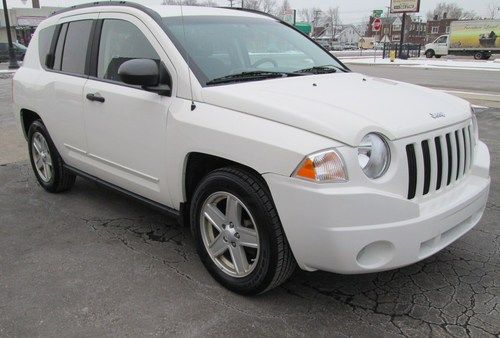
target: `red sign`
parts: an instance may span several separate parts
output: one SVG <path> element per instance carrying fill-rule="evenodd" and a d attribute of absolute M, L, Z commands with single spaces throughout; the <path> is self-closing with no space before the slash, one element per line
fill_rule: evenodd
<path fill-rule="evenodd" d="M 380 18 L 376 18 L 376 20 L 375 18 L 372 24 L 372 30 L 377 32 L 381 30 L 382 26 L 382 22 Z"/>

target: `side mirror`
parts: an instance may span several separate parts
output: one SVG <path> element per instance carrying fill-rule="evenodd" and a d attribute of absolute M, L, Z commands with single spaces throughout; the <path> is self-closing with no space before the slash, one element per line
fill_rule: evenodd
<path fill-rule="evenodd" d="M 167 96 L 171 96 L 171 88 L 168 84 L 163 84 L 165 76 L 168 77 L 166 70 L 161 63 L 161 70 L 156 61 L 149 59 L 132 59 L 121 64 L 118 70 L 118 75 L 121 81 L 127 84 L 141 86 L 144 90 L 156 93 L 160 95 Z M 163 74 L 164 71 L 166 75 Z"/>
<path fill-rule="evenodd" d="M 133 59 L 125 62 L 121 64 L 118 70 L 118 75 L 121 81 L 127 84 L 134 85 L 138 85 L 144 87 L 157 86 L 159 83 L 159 70 L 158 66 L 156 62 L 150 59 Z"/>

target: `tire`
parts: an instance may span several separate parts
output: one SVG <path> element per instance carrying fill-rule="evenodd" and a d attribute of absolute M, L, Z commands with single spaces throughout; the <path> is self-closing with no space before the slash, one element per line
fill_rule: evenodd
<path fill-rule="evenodd" d="M 432 50 L 428 50 L 425 52 L 425 56 L 428 58 L 433 58 L 431 57 L 435 56 L 435 52 Z"/>
<path fill-rule="evenodd" d="M 229 290 L 244 295 L 253 295 L 262 293 L 274 288 L 285 282 L 293 273 L 297 266 L 284 232 L 270 193 L 263 179 L 258 175 L 237 167 L 229 167 L 213 171 L 200 182 L 193 196 L 190 211 L 191 227 L 196 243 L 196 248 L 201 260 L 212 277 Z M 236 258 L 240 255 L 246 263 L 236 264 Z M 210 218 L 217 221 L 211 222 L 204 212 L 209 212 Z M 235 208 L 225 208 L 229 205 L 240 205 Z M 254 247 L 247 247 L 244 242 L 251 243 Z M 209 248 L 219 253 L 209 254 Z M 233 214 L 229 210 L 240 210 Z M 239 215 L 239 217 L 230 217 L 231 214 Z M 218 223 L 217 227 L 212 223 Z"/>
<path fill-rule="evenodd" d="M 474 59 L 477 60 L 482 60 L 484 58 L 484 54 L 481 52 L 476 52 L 474 55 Z"/>
<path fill-rule="evenodd" d="M 437 58 L 438 59 L 442 57 L 442 55 L 434 55 L 436 59 Z"/>
<path fill-rule="evenodd" d="M 28 146 L 31 165 L 38 182 L 46 191 L 53 193 L 63 192 L 71 189 L 75 182 L 76 176 L 68 171 L 63 165 L 63 161 L 54 145 L 46 128 L 41 120 L 35 120 L 30 126 L 28 133 Z"/>

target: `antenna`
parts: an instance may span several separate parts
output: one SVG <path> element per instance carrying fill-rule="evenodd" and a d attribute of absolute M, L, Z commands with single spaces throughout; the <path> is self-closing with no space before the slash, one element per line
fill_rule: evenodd
<path fill-rule="evenodd" d="M 191 72 L 191 58 L 188 52 L 188 47 L 187 43 L 185 25 L 184 21 L 183 6 L 183 1 L 180 2 L 181 17 L 182 27 L 183 31 L 184 41 L 186 48 L 185 47 L 186 52 L 188 68 L 188 73 L 190 90 L 191 100 L 191 111 L 193 111 L 196 109 L 196 105 L 194 101 L 193 89 L 192 85 Z"/>

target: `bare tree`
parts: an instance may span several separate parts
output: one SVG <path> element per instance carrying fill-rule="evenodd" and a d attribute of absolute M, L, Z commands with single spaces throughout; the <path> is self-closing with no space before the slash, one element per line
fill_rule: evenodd
<path fill-rule="evenodd" d="M 497 16 L 500 12 L 500 1 L 492 1 L 492 2 L 488 4 L 487 8 L 488 18 L 491 19 L 496 19 Z"/>
<path fill-rule="evenodd" d="M 322 24 L 326 26 L 329 30 L 331 30 L 332 35 L 332 39 L 336 36 L 340 23 L 339 7 L 331 7 L 329 8 L 328 8 L 324 15 L 322 19 Z"/>
<path fill-rule="evenodd" d="M 313 8 L 304 8 L 298 11 L 298 15 L 301 21 L 309 23 L 314 27 L 318 27 L 321 23 L 322 10 L 321 9 L 316 7 L 311 7 Z"/>
<path fill-rule="evenodd" d="M 271 14 L 278 14 L 276 13 L 277 9 L 277 1 L 275 0 L 262 0 L 261 3 L 260 10 L 261 10 L 266 13 Z"/>
<path fill-rule="evenodd" d="M 162 5 L 181 5 L 179 4 L 190 6 L 201 6 L 214 7 L 218 6 L 216 2 L 212 0 L 207 0 L 200 2 L 197 1 L 199 0 L 162 0 Z"/>
<path fill-rule="evenodd" d="M 439 19 L 447 18 L 450 19 L 458 19 L 462 20 L 478 18 L 474 11 L 467 11 L 460 7 L 455 3 L 450 3 L 442 2 L 437 5 L 432 11 L 427 12 L 427 19 L 432 20 L 436 17 Z"/>
<path fill-rule="evenodd" d="M 292 9 L 290 4 L 289 1 L 290 0 L 283 0 L 281 5 L 280 5 L 278 10 L 281 16 L 285 11 L 291 10 Z"/>
<path fill-rule="evenodd" d="M 249 9 L 256 10 L 260 10 L 262 0 L 242 0 L 242 7 Z"/>

